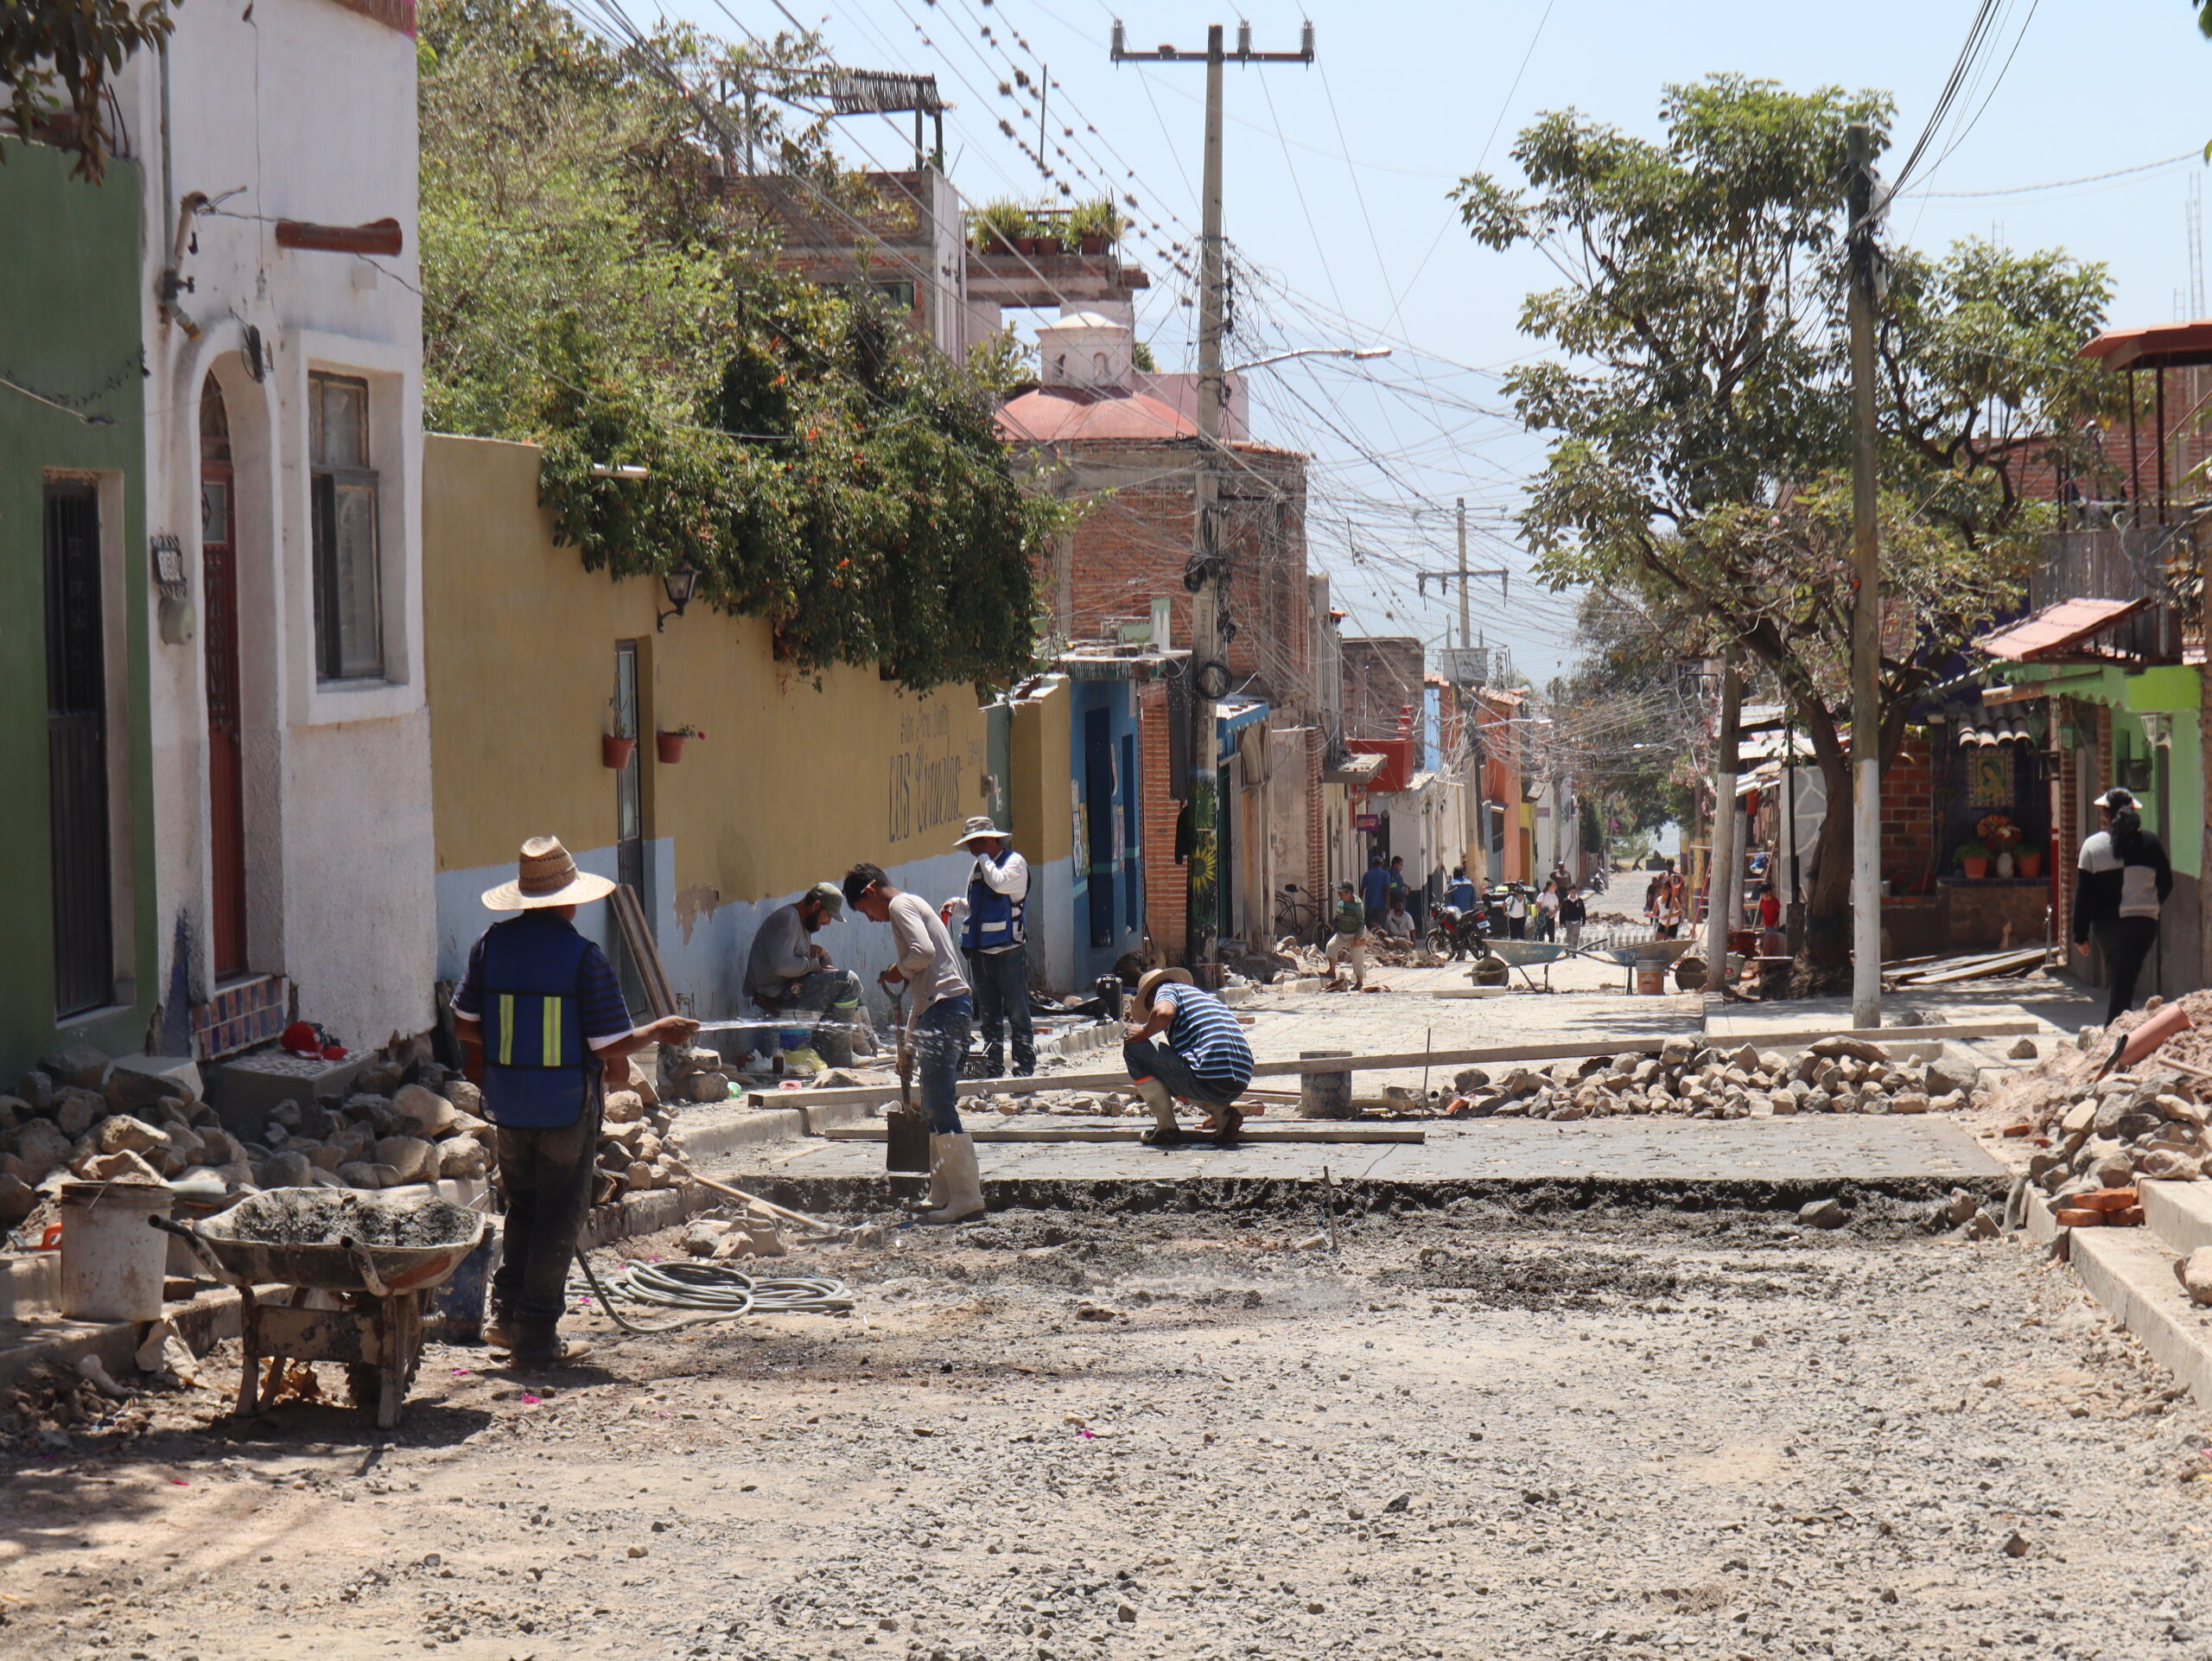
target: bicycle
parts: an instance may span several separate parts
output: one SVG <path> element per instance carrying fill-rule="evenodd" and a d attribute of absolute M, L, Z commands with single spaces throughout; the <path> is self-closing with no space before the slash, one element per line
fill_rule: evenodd
<path fill-rule="evenodd" d="M 1286 934 L 1302 944 L 1319 944 L 1320 913 L 1318 905 L 1299 897 L 1302 892 L 1295 883 L 1285 884 L 1276 897 L 1274 918 L 1274 933 L 1279 939 Z"/>

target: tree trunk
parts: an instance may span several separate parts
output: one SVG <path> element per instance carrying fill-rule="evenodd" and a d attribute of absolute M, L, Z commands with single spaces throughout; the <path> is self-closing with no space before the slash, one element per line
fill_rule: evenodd
<path fill-rule="evenodd" d="M 1793 995 L 1800 996 L 1817 996 L 1848 987 L 1851 977 L 1853 833 L 1852 829 L 1852 771 L 1847 755 L 1818 756 L 1827 792 L 1827 808 L 1815 851 L 1815 873 L 1806 900 L 1803 946 L 1793 975 Z"/>

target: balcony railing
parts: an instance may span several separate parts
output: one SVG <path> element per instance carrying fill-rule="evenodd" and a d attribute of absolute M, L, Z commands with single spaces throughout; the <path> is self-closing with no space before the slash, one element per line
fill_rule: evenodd
<path fill-rule="evenodd" d="M 2035 613 L 2069 599 L 2151 600 L 2151 605 L 2099 636 L 2100 648 L 2146 665 L 2175 664 L 2202 644 L 2202 567 L 2197 525 L 2193 523 L 2137 526 L 2107 525 L 2053 532 L 2045 539 L 2044 561 L 2030 580 L 2030 609 Z"/>

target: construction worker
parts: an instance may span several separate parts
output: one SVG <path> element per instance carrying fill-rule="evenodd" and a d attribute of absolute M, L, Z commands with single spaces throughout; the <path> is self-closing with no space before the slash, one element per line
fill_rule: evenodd
<path fill-rule="evenodd" d="M 917 1219 L 928 1224 L 954 1224 L 984 1212 L 974 1142 L 963 1131 L 957 1110 L 957 1080 L 974 1013 L 972 990 L 963 975 L 949 932 L 938 913 L 920 897 L 895 888 L 878 866 L 863 862 L 852 866 L 842 881 L 842 895 L 854 909 L 874 921 L 891 924 L 896 959 L 878 978 L 886 987 L 905 984 L 912 992 L 902 1048 L 912 1057 L 924 1107 L 931 1123 L 931 1205 Z"/>
<path fill-rule="evenodd" d="M 1174 1114 L 1178 1098 L 1206 1110 L 1209 1118 L 1204 1129 L 1222 1147 L 1233 1142 L 1244 1117 L 1233 1104 L 1251 1079 L 1255 1059 L 1232 1014 L 1217 997 L 1197 988 L 1186 970 L 1155 967 L 1141 978 L 1125 1025 L 1124 1058 L 1135 1091 L 1152 1110 L 1156 1124 L 1142 1136 L 1152 1146 L 1175 1146 L 1185 1139 Z"/>
<path fill-rule="evenodd" d="M 489 928 L 475 945 L 451 1005 L 468 1076 L 480 1085 L 485 1116 L 493 1124 L 498 1172 L 506 1203 L 501 1261 L 492 1286 L 493 1317 L 484 1329 L 486 1340 L 523 1365 L 576 1360 L 587 1347 L 561 1341 L 557 1330 L 569 1265 L 591 1194 L 603 1090 L 629 1082 L 626 1056 L 655 1043 L 687 1043 L 699 1023 L 674 1015 L 634 1028 L 615 976 L 601 948 L 572 926 L 577 906 L 605 897 L 616 885 L 607 878 L 582 874 L 557 837 L 534 837 L 522 843 L 518 878 L 483 893 L 486 908 L 521 914 Z"/>
<path fill-rule="evenodd" d="M 1002 1041 L 1010 1024 L 1015 1076 L 1033 1075 L 1036 1059 L 1033 1026 L 1030 1009 L 1025 921 L 1029 876 L 1026 861 L 988 817 L 969 818 L 955 846 L 975 854 L 965 895 L 948 902 L 941 913 L 948 925 L 960 924 L 959 941 L 969 966 L 988 1074 L 1001 1076 L 1004 1060 Z"/>
<path fill-rule="evenodd" d="M 747 956 L 745 986 L 756 1004 L 771 1015 L 803 1012 L 818 1016 L 814 1047 L 830 1066 L 846 1066 L 855 1053 L 874 1055 L 878 1047 L 862 1000 L 861 984 L 857 972 L 834 968 L 828 951 L 810 939 L 827 924 L 842 917 L 843 896 L 836 883 L 817 882 L 796 901 L 771 913 L 756 932 Z"/>
<path fill-rule="evenodd" d="M 1363 879 L 1362 892 L 1367 922 L 1370 926 L 1379 926 L 1386 909 L 1391 876 L 1380 853 L 1370 855 L 1369 867 Z"/>
<path fill-rule="evenodd" d="M 1464 914 L 1472 912 L 1478 901 L 1475 885 L 1462 865 L 1454 868 L 1447 893 L 1446 903 Z"/>
<path fill-rule="evenodd" d="M 1410 944 L 1415 939 L 1417 932 L 1414 920 L 1407 908 L 1406 895 L 1400 894 L 1392 895 L 1383 925 L 1383 931 L 1387 939 Z"/>
<path fill-rule="evenodd" d="M 1349 957 L 1353 971 L 1353 990 L 1363 990 L 1367 962 L 1365 913 L 1354 884 L 1348 879 L 1338 884 L 1338 899 L 1331 920 L 1332 932 L 1325 949 L 1332 990 L 1341 989 L 1341 961 Z"/>

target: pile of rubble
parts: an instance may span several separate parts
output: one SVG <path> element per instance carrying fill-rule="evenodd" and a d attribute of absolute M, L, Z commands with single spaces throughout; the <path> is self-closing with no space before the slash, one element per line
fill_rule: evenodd
<path fill-rule="evenodd" d="M 74 1046 L 48 1055 L 19 1083 L 16 1095 L 0 1097 L 0 1225 L 15 1226 L 35 1211 L 41 1197 L 70 1179 L 157 1181 L 217 1187 L 230 1194 L 270 1187 L 318 1187 L 378 1189 L 445 1178 L 481 1177 L 487 1169 L 489 1138 L 474 1087 L 420 1058 L 382 1062 L 359 1074 L 354 1091 L 341 1101 L 279 1104 L 257 1139 L 244 1139 L 224 1128 L 214 1109 L 195 1098 L 188 1085 L 170 1076 L 116 1066 L 90 1047 Z"/>
<path fill-rule="evenodd" d="M 2212 1033 L 2183 1032 L 2131 1068 L 2101 1079 L 2097 1075 L 2117 1042 L 2162 1005 L 2154 997 L 2150 1009 L 2123 1016 L 2108 1028 L 2087 1028 L 2075 1040 L 2063 1041 L 2042 1064 L 2008 1080 L 2001 1101 L 2018 1117 L 2006 1133 L 2034 1137 L 2038 1146 L 2029 1164 L 2030 1180 L 2059 1203 L 2133 1187 L 2140 1180 L 2181 1181 L 2212 1174 L 2211 1079 L 2196 1076 L 2212 1059 Z M 2195 1019 L 2212 1025 L 2212 993 L 2192 993 L 2182 1001 Z"/>
<path fill-rule="evenodd" d="M 731 1098 L 734 1066 L 713 1047 L 663 1045 L 658 1050 L 657 1101 L 708 1104 L 727 1103 Z"/>
<path fill-rule="evenodd" d="M 602 1205 L 630 1193 L 676 1187 L 691 1174 L 672 1116 L 648 1080 L 640 1077 L 635 1088 L 609 1091 L 605 1099 L 599 1142 L 594 1203 Z"/>
<path fill-rule="evenodd" d="M 1895 1064 L 1871 1041 L 1833 1036 L 1813 1044 L 1794 1060 L 1748 1045 L 1729 1053 L 1685 1038 L 1669 1040 L 1656 1058 L 1639 1053 L 1567 1061 L 1548 1067 L 1468 1068 L 1456 1074 L 1450 1117 L 1526 1117 L 1559 1121 L 1641 1113 L 1719 1119 L 1833 1112 L 1916 1114 L 1955 1111 L 1969 1104 L 1975 1081 L 1936 1064 Z"/>

